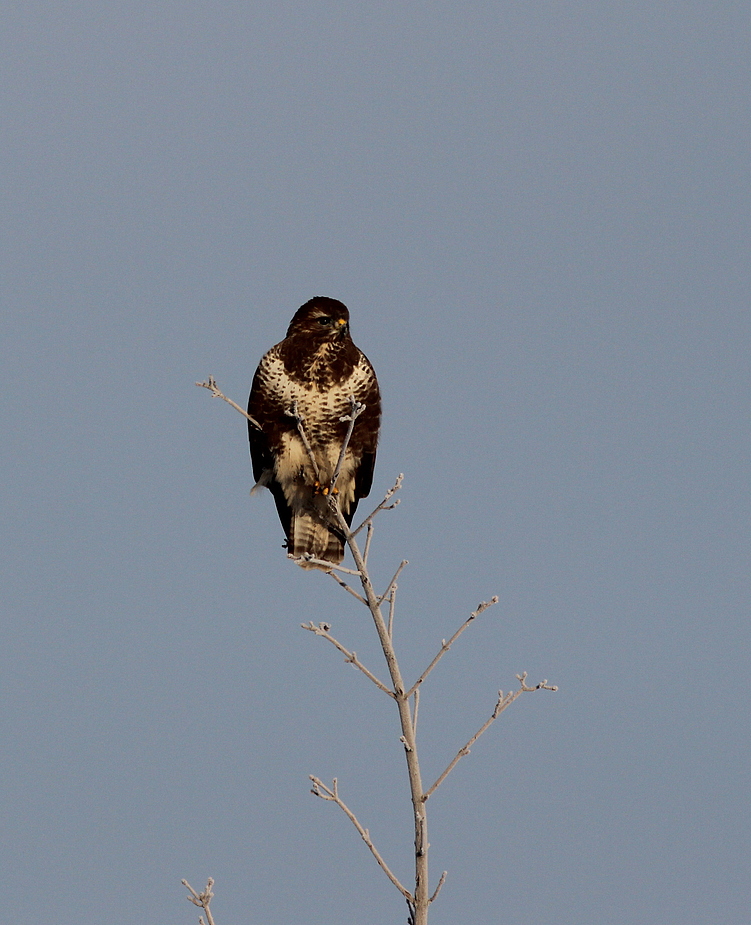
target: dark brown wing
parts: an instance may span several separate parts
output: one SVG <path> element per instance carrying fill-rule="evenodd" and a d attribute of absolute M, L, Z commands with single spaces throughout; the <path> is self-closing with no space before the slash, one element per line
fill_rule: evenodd
<path fill-rule="evenodd" d="M 381 416 L 381 401 L 378 383 L 372 365 L 362 353 L 360 363 L 367 365 L 368 377 L 355 396 L 356 400 L 365 405 L 365 409 L 357 419 L 351 442 L 352 452 L 361 459 L 355 472 L 355 497 L 350 509 L 345 514 L 348 524 L 352 522 L 359 500 L 368 496 L 372 486 Z"/>
<path fill-rule="evenodd" d="M 263 369 L 268 357 L 275 348 L 264 356 L 255 373 L 248 401 L 248 414 L 261 426 L 261 430 L 248 420 L 249 445 L 254 479 L 257 485 L 265 486 L 271 491 L 286 538 L 290 536 L 292 512 L 286 500 L 282 487 L 274 477 L 274 451 L 272 447 L 279 444 L 281 433 L 285 418 L 278 401 L 264 384 Z"/>

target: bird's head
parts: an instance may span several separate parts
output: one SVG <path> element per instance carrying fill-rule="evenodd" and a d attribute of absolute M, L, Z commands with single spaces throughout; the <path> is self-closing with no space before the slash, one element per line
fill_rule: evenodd
<path fill-rule="evenodd" d="M 349 339 L 349 311 L 341 301 L 326 297 L 314 297 L 299 308 L 290 323 L 287 333 L 287 337 L 301 335 L 320 343 Z"/>

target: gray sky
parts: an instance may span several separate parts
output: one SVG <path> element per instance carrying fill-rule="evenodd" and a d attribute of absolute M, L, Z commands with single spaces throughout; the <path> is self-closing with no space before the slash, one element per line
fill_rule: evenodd
<path fill-rule="evenodd" d="M 0 866 L 8 922 L 195 924 L 179 881 L 216 877 L 216 922 L 370 925 L 403 921 L 407 910 L 341 812 L 309 796 L 307 774 L 333 777 L 399 875 L 410 875 L 409 810 L 396 719 L 384 696 L 299 623 L 320 619 L 381 674 L 368 614 L 324 576 L 304 573 L 285 560 L 271 496 L 249 499 L 252 480 L 242 418 L 192 384 L 211 373 L 242 404 L 260 354 L 281 338 L 296 307 L 318 293 L 348 304 L 355 340 L 376 366 L 385 400 L 374 501 L 404 472 L 403 504 L 378 522 L 372 565 L 381 584 L 405 556 L 396 632 L 405 675 L 412 678 L 481 599 L 501 598 L 430 676 L 420 707 L 424 777 L 434 779 L 522 670 L 560 685 L 559 693 L 526 695 L 481 740 L 430 802 L 432 877 L 450 871 L 430 923 L 530 921 L 574 925 L 747 923 L 749 862 L 749 252 L 749 9 L 747 3 L 481 2 L 41 2 L 7 3 L 0 14 L 3 231 L 0 282 L 4 312 L 2 759 Z"/>

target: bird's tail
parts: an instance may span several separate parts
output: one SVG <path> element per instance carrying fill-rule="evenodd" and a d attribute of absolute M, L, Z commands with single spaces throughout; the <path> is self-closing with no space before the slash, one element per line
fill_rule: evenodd
<path fill-rule="evenodd" d="M 288 541 L 288 554 L 298 558 L 306 555 L 337 564 L 342 561 L 344 554 L 344 545 L 342 537 L 336 527 L 327 525 L 317 512 L 302 511 L 292 515 L 290 534 Z M 324 566 L 306 563 L 304 559 L 299 564 L 305 568 L 324 568 Z"/>

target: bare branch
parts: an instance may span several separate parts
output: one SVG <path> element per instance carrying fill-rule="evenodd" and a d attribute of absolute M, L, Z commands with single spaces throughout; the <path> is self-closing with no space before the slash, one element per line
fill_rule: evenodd
<path fill-rule="evenodd" d="M 319 566 L 323 568 L 328 572 L 337 571 L 347 574 L 360 577 L 359 571 L 348 568 L 324 559 L 317 558 L 305 552 L 302 556 L 295 556 L 289 553 L 287 557 L 299 565 L 308 564 Z"/>
<path fill-rule="evenodd" d="M 381 502 L 362 522 L 357 528 L 351 531 L 351 536 L 355 537 L 366 525 L 370 524 L 379 511 L 384 510 L 390 510 L 396 507 L 400 502 L 399 498 L 391 504 L 388 503 L 391 498 L 401 487 L 404 478 L 404 474 L 399 474 L 394 485 L 387 492 L 384 498 Z"/>
<path fill-rule="evenodd" d="M 430 898 L 428 903 L 432 903 L 437 897 L 442 887 L 445 882 L 447 875 L 447 871 L 443 870 L 442 874 L 436 889 Z"/>
<path fill-rule="evenodd" d="M 408 560 L 402 560 L 386 590 L 381 596 L 376 599 L 379 605 L 388 598 L 392 590 L 395 586 L 398 578 L 401 572 L 408 563 Z"/>
<path fill-rule="evenodd" d="M 367 601 L 357 592 L 344 581 L 336 575 L 335 571 L 331 570 L 327 572 L 336 582 L 338 584 L 363 604 L 367 605 Z"/>
<path fill-rule="evenodd" d="M 286 412 L 289 416 L 294 418 L 296 422 L 298 432 L 305 448 L 315 475 L 316 482 L 320 482 L 320 473 L 319 468 L 305 430 L 303 418 L 299 413 L 298 408 L 297 401 L 294 401 L 291 407 Z"/>
<path fill-rule="evenodd" d="M 353 665 L 361 671 L 381 690 L 394 699 L 395 694 L 368 669 L 363 665 L 357 657 L 355 652 L 350 652 L 330 634 L 328 624 L 324 623 L 314 624 L 312 621 L 307 624 L 301 624 L 302 628 L 326 639 L 345 656 L 345 661 Z"/>
<path fill-rule="evenodd" d="M 220 398 L 229 404 L 249 421 L 257 430 L 261 431 L 262 429 L 259 423 L 240 406 L 226 396 L 219 390 L 214 377 L 210 375 L 207 382 L 195 382 L 196 386 L 205 388 L 211 391 L 213 397 Z"/>
<path fill-rule="evenodd" d="M 321 486 L 324 490 L 324 494 L 328 495 L 330 504 L 338 506 L 335 488 L 346 454 L 352 435 L 357 417 L 365 410 L 365 405 L 356 401 L 354 395 L 350 396 L 351 404 L 351 414 L 340 417 L 340 421 L 349 421 L 348 429 L 341 447 L 337 463 L 328 486 Z M 296 400 L 287 413 L 295 419 L 298 431 L 315 474 L 316 481 L 320 484 L 321 476 L 319 467 L 305 429 L 305 423 L 299 412 Z"/>
<path fill-rule="evenodd" d="M 427 925 L 427 912 L 429 904 L 428 879 L 428 854 L 429 846 L 425 803 L 411 708 L 405 693 L 405 688 L 387 623 L 381 611 L 381 606 L 354 535 L 337 505 L 332 505 L 331 510 L 344 536 L 360 575 L 363 595 L 366 599 L 387 664 L 397 705 L 407 766 L 414 821 L 415 894 L 413 900 L 407 899 L 410 910 L 410 919 L 414 925 Z M 386 500 L 397 490 L 402 481 L 400 476 Z M 378 509 L 385 509 L 387 504 L 383 503 Z"/>
<path fill-rule="evenodd" d="M 337 779 L 334 778 L 332 788 L 327 787 L 317 776 L 309 775 L 313 785 L 310 792 L 324 800 L 335 802 L 350 820 L 373 855 L 379 865 L 392 883 L 402 894 L 409 903 L 414 902 L 414 897 L 400 882 L 387 865 L 370 838 L 368 830 L 364 828 L 354 814 L 339 797 Z"/>
<path fill-rule="evenodd" d="M 388 632 L 389 638 L 393 638 L 393 628 L 395 612 L 395 607 L 396 593 L 398 589 L 398 585 L 394 584 L 391 590 L 391 594 L 389 598 Z"/>
<path fill-rule="evenodd" d="M 372 521 L 369 521 L 367 525 L 367 531 L 366 540 L 363 553 L 363 561 L 367 564 L 370 548 L 373 532 L 374 526 Z"/>
<path fill-rule="evenodd" d="M 206 888 L 200 894 L 184 879 L 181 880 L 182 885 L 188 889 L 191 895 L 185 897 L 193 904 L 203 909 L 206 914 L 207 925 L 215 925 L 213 917 L 210 908 L 210 902 L 214 895 L 212 889 L 215 881 L 210 877 L 208 880 Z M 199 923 L 203 924 L 203 918 L 199 916 Z"/>
<path fill-rule="evenodd" d="M 350 416 L 343 416 L 341 420 L 349 420 L 350 424 L 341 448 L 338 461 L 330 484 L 326 489 L 330 508 L 340 527 L 346 541 L 349 545 L 356 534 L 364 526 L 371 523 L 372 519 L 379 511 L 395 507 L 399 503 L 398 499 L 391 506 L 387 503 L 393 495 L 401 486 L 403 475 L 399 475 L 393 487 L 389 490 L 381 503 L 362 523 L 353 533 L 342 513 L 334 488 L 340 472 L 352 434 L 356 419 L 366 407 L 351 395 L 352 411 Z M 320 472 L 310 443 L 305 430 L 304 422 L 299 414 L 296 401 L 288 412 L 296 420 L 299 433 L 315 474 L 316 479 L 320 484 Z M 337 568 L 336 564 L 306 556 L 304 558 L 312 564 L 322 565 Z M 362 569 L 349 573 L 359 575 L 363 581 Z M 342 571 L 349 571 L 341 567 L 337 567 Z M 365 560 L 361 562 L 364 569 Z"/>
<path fill-rule="evenodd" d="M 380 510 L 391 510 L 399 504 L 399 499 L 391 500 L 403 484 L 402 474 L 372 512 L 353 531 L 342 512 L 336 487 L 358 417 L 366 408 L 351 395 L 351 413 L 338 420 L 349 423 L 329 485 L 321 485 L 321 472 L 296 401 L 286 413 L 293 417 L 316 479 L 315 491 L 326 497 L 331 517 L 323 518 L 329 528 L 345 541 L 354 559 L 355 569 L 309 555 L 290 557 L 299 564 L 316 566 L 326 572 L 344 589 L 367 607 L 373 619 L 386 662 L 392 686 L 388 687 L 361 662 L 354 651 L 350 652 L 331 635 L 329 623 L 301 624 L 303 628 L 326 639 L 374 684 L 396 702 L 402 735 L 400 739 L 405 751 L 414 821 L 415 893 L 407 890 L 389 868 L 373 844 L 368 831 L 339 797 L 336 777 L 331 788 L 324 785 L 320 779 L 311 775 L 312 793 L 322 799 L 336 803 L 354 825 L 379 865 L 408 903 L 410 925 L 427 925 L 428 908 L 435 900 L 447 878 L 444 871 L 433 894 L 429 896 L 428 875 L 428 843 L 426 802 L 501 713 L 524 693 L 542 689 L 554 691 L 558 688 L 544 681 L 534 686 L 527 685 L 527 672 L 518 675 L 519 689 L 504 695 L 502 690 L 489 718 L 458 752 L 427 792 L 423 788 L 416 743 L 421 686 L 443 656 L 474 619 L 499 600 L 495 597 L 480 604 L 448 641 L 443 640 L 439 651 L 411 688 L 405 689 L 393 644 L 395 605 L 399 577 L 408 560 L 402 561 L 381 596 L 376 594 L 367 567 L 374 529 L 373 520 Z M 214 925 L 210 908 L 213 880 L 209 879 L 206 889 L 200 894 L 183 880 L 191 895 L 186 898 L 206 912 L 207 925 Z M 247 419 L 252 427 L 262 430 L 258 422 L 219 390 L 211 375 L 208 381 L 195 384 L 228 402 Z M 362 588 L 361 594 L 348 584 L 341 575 L 357 577 Z M 364 527 L 367 531 L 363 552 L 359 548 L 355 538 Z M 387 619 L 382 611 L 385 601 L 388 605 Z"/>
<path fill-rule="evenodd" d="M 339 457 L 330 482 L 330 490 L 333 492 L 343 464 L 347 448 L 352 435 L 357 417 L 364 411 L 366 406 L 355 399 L 354 395 L 350 395 L 351 407 L 351 413 L 340 418 L 342 422 L 348 419 L 349 423 L 347 432 L 340 451 Z"/>
<path fill-rule="evenodd" d="M 549 685 L 546 679 L 534 686 L 526 686 L 527 671 L 523 671 L 521 675 L 516 676 L 521 683 L 520 689 L 515 696 L 523 692 L 530 692 L 540 690 L 548 690 L 554 692 L 558 691 L 558 685 Z"/>
<path fill-rule="evenodd" d="M 516 676 L 521 683 L 517 690 L 504 695 L 503 691 L 499 691 L 497 703 L 490 717 L 483 725 L 458 752 L 448 766 L 435 782 L 424 794 L 423 798 L 426 802 L 448 776 L 461 758 L 469 754 L 472 746 L 497 718 L 501 713 L 524 693 L 543 689 L 547 690 L 556 691 L 558 686 L 549 686 L 546 680 L 535 686 L 527 686 L 526 682 L 527 672 Z"/>
<path fill-rule="evenodd" d="M 447 642 L 443 639 L 441 648 L 430 664 L 420 676 L 407 693 L 407 697 L 411 696 L 424 681 L 450 647 L 473 621 L 482 613 L 491 606 L 499 602 L 498 596 L 493 596 L 489 602 L 481 602 L 476 611 L 472 612 L 468 618 Z"/>

